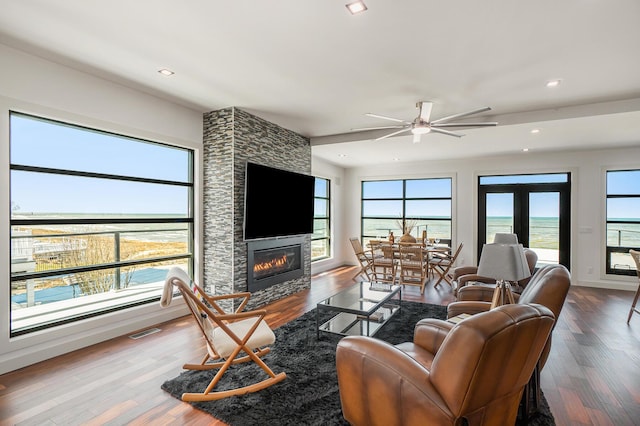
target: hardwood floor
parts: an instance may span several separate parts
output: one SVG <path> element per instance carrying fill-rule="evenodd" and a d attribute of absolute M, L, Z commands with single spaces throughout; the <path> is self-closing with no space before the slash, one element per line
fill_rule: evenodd
<path fill-rule="evenodd" d="M 159 387 L 164 381 L 179 374 L 184 361 L 200 361 L 204 346 L 189 316 L 158 325 L 162 331 L 137 340 L 124 336 L 0 376 L 0 425 L 20 425 L 137 424 L 222 425 L 206 414 L 168 395 Z M 633 293 L 573 286 L 570 291 L 560 319 L 555 329 L 551 355 L 542 373 L 542 387 L 558 425 L 640 425 L 640 314 L 634 315 L 629 326 L 626 321 Z M 318 301 L 351 284 L 355 268 L 346 267 L 314 276 L 311 288 L 269 305 L 267 321 L 275 328 L 314 308 Z M 454 298 L 446 284 L 436 289 L 429 285 L 422 296 L 417 287 L 408 287 L 403 292 L 403 299 L 447 305 Z"/>

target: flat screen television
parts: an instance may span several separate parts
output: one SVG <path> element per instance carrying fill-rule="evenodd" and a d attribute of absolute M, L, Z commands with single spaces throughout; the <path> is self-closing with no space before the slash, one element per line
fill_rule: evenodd
<path fill-rule="evenodd" d="M 244 240 L 250 240 L 308 234 L 313 233 L 314 199 L 314 186 L 315 180 L 312 176 L 247 162 L 246 166 L 245 183 Z"/>

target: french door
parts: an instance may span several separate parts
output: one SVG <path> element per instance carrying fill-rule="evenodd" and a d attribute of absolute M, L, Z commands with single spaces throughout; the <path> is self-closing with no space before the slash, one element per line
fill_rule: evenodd
<path fill-rule="evenodd" d="M 478 258 L 484 243 L 491 243 L 496 233 L 516 233 L 520 243 L 538 253 L 538 266 L 549 264 L 562 264 L 568 268 L 570 260 L 570 173 L 546 175 L 488 176 L 479 178 L 478 193 Z"/>

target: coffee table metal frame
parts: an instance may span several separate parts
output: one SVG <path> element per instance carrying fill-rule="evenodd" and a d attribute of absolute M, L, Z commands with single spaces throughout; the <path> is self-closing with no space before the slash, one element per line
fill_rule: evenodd
<path fill-rule="evenodd" d="M 343 335 L 359 335 L 372 336 L 397 312 L 401 309 L 401 303 L 402 295 L 401 286 L 364 282 L 360 282 L 317 303 L 316 316 L 316 324 L 317 338 L 320 339 L 320 331 Z M 320 324 L 321 314 L 327 312 L 336 312 L 331 318 Z"/>

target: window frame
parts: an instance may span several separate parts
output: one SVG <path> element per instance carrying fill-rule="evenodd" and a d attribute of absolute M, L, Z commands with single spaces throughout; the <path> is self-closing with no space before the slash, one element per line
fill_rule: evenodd
<path fill-rule="evenodd" d="M 316 183 L 314 183 L 314 189 L 318 180 L 326 181 L 326 197 L 317 196 L 314 190 L 314 205 L 316 200 L 325 200 L 327 207 L 326 212 L 326 216 L 316 217 L 316 213 L 314 210 L 314 234 L 312 234 L 311 244 L 313 245 L 313 241 L 326 241 L 327 252 L 323 256 L 315 257 L 311 256 L 311 262 L 314 262 L 330 258 L 331 256 L 331 179 L 315 176 Z M 326 223 L 326 236 L 320 237 L 315 237 L 315 223 L 316 219 L 323 219 Z"/>
<path fill-rule="evenodd" d="M 9 215 L 8 223 L 10 239 L 14 241 L 13 226 L 66 225 L 115 225 L 186 224 L 185 228 L 154 230 L 118 230 L 98 232 L 82 232 L 75 234 L 60 233 L 65 236 L 78 235 L 114 234 L 114 249 L 119 253 L 119 237 L 115 234 L 142 232 L 167 232 L 182 231 L 186 233 L 187 247 L 185 253 L 149 257 L 138 260 L 118 260 L 87 265 L 67 267 L 31 272 L 9 272 L 10 283 L 42 278 L 47 278 L 96 271 L 105 271 L 111 269 L 117 274 L 114 283 L 119 283 L 120 269 L 165 261 L 186 260 L 189 275 L 194 276 L 195 218 L 195 181 L 194 167 L 195 161 L 195 149 L 152 140 L 151 138 L 127 135 L 123 132 L 114 132 L 75 123 L 70 120 L 51 119 L 42 114 L 33 114 L 9 109 L 9 126 L 13 115 L 68 127 L 83 131 L 88 131 L 130 140 L 135 143 L 144 143 L 184 151 L 187 155 L 187 178 L 183 181 L 152 178 L 28 165 L 29 164 L 13 164 L 9 158 L 9 174 L 14 171 L 78 177 L 175 186 L 187 188 L 187 217 L 179 215 L 159 218 L 145 217 L 100 218 L 98 214 L 81 218 L 49 218 L 17 219 Z M 15 337 L 75 322 L 142 305 L 157 303 L 160 298 L 160 294 L 125 303 L 117 303 L 95 311 L 90 310 L 46 321 L 27 327 L 14 329 L 12 319 L 9 320 L 9 337 Z M 11 296 L 9 299 L 9 313 L 11 318 L 13 313 Z M 18 235 L 17 238 L 29 238 L 24 235 Z M 9 137 L 9 150 L 13 140 Z M 9 201 L 13 207 L 10 190 Z M 11 262 L 11 249 L 8 253 Z M 12 188 L 10 179 L 9 187 Z"/>
<path fill-rule="evenodd" d="M 478 198 L 477 221 L 477 259 L 478 263 L 482 250 L 483 244 L 487 243 L 486 238 L 488 224 L 486 214 L 487 195 L 509 193 L 514 195 L 513 226 L 512 232 L 517 234 L 520 242 L 525 246 L 529 246 L 529 196 L 536 193 L 555 192 L 559 193 L 559 234 L 558 238 L 559 248 L 559 263 L 570 269 L 571 249 L 571 200 L 573 173 L 569 171 L 565 172 L 524 173 L 508 174 L 495 174 L 479 175 L 477 189 Z M 540 259 L 538 265 L 543 264 Z"/>
<path fill-rule="evenodd" d="M 636 268 L 626 269 L 614 268 L 611 261 L 612 257 L 614 253 L 621 253 L 628 254 L 629 249 L 640 250 L 640 246 L 609 246 L 609 225 L 622 224 L 634 224 L 640 226 L 640 219 L 623 221 L 619 220 L 609 220 L 608 210 L 609 206 L 609 200 L 614 199 L 628 198 L 640 200 L 640 193 L 636 194 L 609 194 L 609 189 L 608 185 L 609 179 L 609 173 L 630 172 L 640 172 L 640 168 L 620 169 L 607 168 L 604 173 L 605 189 L 605 197 L 604 216 L 605 220 L 604 227 L 604 236 L 603 240 L 605 257 L 604 261 L 605 265 L 605 272 L 607 275 L 624 276 L 637 276 Z M 620 236 L 618 241 L 621 241 Z"/>
<path fill-rule="evenodd" d="M 360 230 L 361 241 L 365 244 L 372 239 L 378 239 L 379 235 L 373 235 L 365 234 L 365 220 L 398 220 L 402 222 L 410 220 L 445 222 L 449 222 L 448 238 L 440 238 L 440 242 L 451 245 L 454 237 L 453 233 L 454 229 L 453 225 L 455 208 L 454 203 L 454 178 L 451 176 L 432 176 L 434 177 L 420 178 L 386 179 L 379 179 L 365 180 L 361 181 Z M 449 180 L 449 197 L 436 196 L 430 197 L 407 197 L 407 182 L 414 181 L 445 180 Z M 449 201 L 450 211 L 450 216 L 446 218 L 434 216 L 413 217 L 407 215 L 407 201 L 442 201 L 444 200 Z M 365 201 L 401 201 L 402 205 L 402 211 L 399 217 L 364 216 Z M 400 197 L 369 198 L 365 198 L 365 185 L 371 182 L 402 182 L 402 193 Z M 394 229 L 394 235 L 397 238 L 401 237 L 401 232 L 396 236 L 395 231 L 400 231 L 400 228 Z"/>

